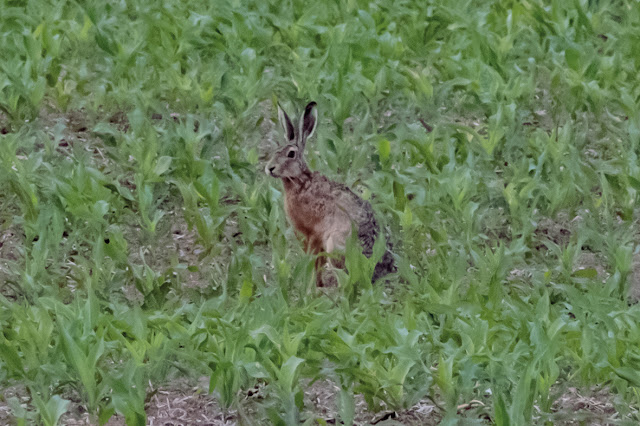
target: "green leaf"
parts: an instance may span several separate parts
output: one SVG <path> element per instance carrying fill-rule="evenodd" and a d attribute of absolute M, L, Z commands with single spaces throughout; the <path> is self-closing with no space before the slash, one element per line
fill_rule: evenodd
<path fill-rule="evenodd" d="M 16 422 L 16 426 L 24 426 L 28 423 L 25 422 L 30 418 L 29 413 L 25 407 L 23 407 L 20 401 L 17 397 L 9 397 L 6 402 L 11 410 L 11 414 Z"/>
<path fill-rule="evenodd" d="M 256 165 L 258 162 L 259 158 L 257 149 L 255 147 L 250 149 L 247 153 L 247 159 L 248 163 L 252 165 Z"/>
<path fill-rule="evenodd" d="M 352 425 L 354 421 L 355 415 L 355 400 L 353 392 L 352 390 L 342 388 L 339 394 L 338 407 L 340 419 L 341 419 L 343 424 L 348 425 Z"/>
<path fill-rule="evenodd" d="M 252 297 L 253 293 L 253 283 L 251 280 L 245 279 L 243 282 L 240 292 L 240 300 L 242 301 L 246 301 Z"/>
<path fill-rule="evenodd" d="M 597 269 L 593 268 L 583 268 L 575 271 L 572 275 L 574 277 L 579 278 L 596 279 L 598 275 Z"/>
<path fill-rule="evenodd" d="M 510 426 L 510 420 L 508 412 L 506 408 L 504 400 L 501 394 L 496 394 L 494 397 L 494 419 L 496 426 Z"/>
<path fill-rule="evenodd" d="M 4 362 L 7 368 L 9 373 L 18 377 L 22 377 L 24 374 L 24 367 L 22 361 L 15 348 L 13 348 L 5 338 L 0 343 L 0 356 Z"/>
<path fill-rule="evenodd" d="M 634 387 L 640 387 L 640 374 L 634 368 L 628 367 L 621 367 L 613 369 L 618 376 L 627 381 Z"/>
<path fill-rule="evenodd" d="M 456 392 L 453 383 L 453 357 L 450 357 L 445 360 L 441 355 L 438 364 L 436 378 L 436 383 L 441 390 L 447 403 L 451 406 L 455 405 Z"/>
<path fill-rule="evenodd" d="M 291 356 L 285 363 L 283 363 L 278 374 L 278 381 L 283 390 L 290 393 L 293 389 L 293 385 L 297 375 L 297 371 L 299 367 L 305 360 L 301 358 L 295 356 Z"/>
<path fill-rule="evenodd" d="M 405 210 L 406 198 L 404 185 L 394 179 L 393 184 L 393 189 L 395 201 L 395 206 L 396 210 L 401 211 Z"/>
<path fill-rule="evenodd" d="M 581 64 L 581 55 L 579 51 L 573 48 L 565 49 L 565 58 L 567 63 L 569 67 L 575 71 L 579 71 Z"/>
<path fill-rule="evenodd" d="M 160 156 L 162 157 L 158 158 L 157 163 L 154 169 L 154 173 L 158 176 L 160 176 L 164 174 L 169 168 L 172 162 L 172 157 L 166 156 Z"/>
<path fill-rule="evenodd" d="M 61 416 L 66 413 L 70 402 L 69 400 L 63 399 L 59 396 L 55 395 L 46 402 L 46 405 L 39 395 L 33 394 L 36 407 L 37 407 L 42 421 L 45 426 L 57 426 Z"/>
<path fill-rule="evenodd" d="M 91 410 L 96 409 L 97 397 L 97 384 L 96 379 L 95 364 L 102 354 L 104 347 L 104 341 L 102 340 L 83 349 L 88 349 L 89 355 L 85 354 L 83 350 L 69 332 L 69 324 L 63 324 L 60 320 L 58 329 L 61 337 L 61 344 L 65 357 L 73 369 L 78 375 L 88 397 L 88 405 Z M 89 342 L 82 342 L 86 344 Z"/>
<path fill-rule="evenodd" d="M 388 160 L 390 155 L 390 141 L 386 139 L 381 139 L 378 143 L 378 152 L 381 160 L 384 161 Z"/>
<path fill-rule="evenodd" d="M 631 186 L 631 187 L 637 191 L 640 191 L 640 180 L 637 179 L 632 176 L 628 175 L 628 179 Z"/>

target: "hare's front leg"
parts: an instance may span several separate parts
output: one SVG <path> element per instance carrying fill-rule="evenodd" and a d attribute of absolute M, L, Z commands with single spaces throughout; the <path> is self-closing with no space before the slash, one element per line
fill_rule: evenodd
<path fill-rule="evenodd" d="M 324 282 L 322 277 L 322 273 L 324 269 L 324 266 L 326 262 L 326 258 L 322 255 L 318 255 L 315 262 L 316 282 L 316 286 L 319 287 L 325 287 Z"/>
<path fill-rule="evenodd" d="M 329 233 L 324 236 L 323 245 L 323 250 L 326 255 L 318 256 L 316 263 L 316 268 L 318 272 L 317 280 L 317 284 L 319 287 L 324 286 L 332 287 L 337 285 L 337 277 L 333 272 L 327 277 L 327 281 L 321 277 L 322 268 L 328 266 L 338 269 L 344 269 L 345 264 L 344 260 L 344 256 L 336 256 L 334 252 L 344 250 L 346 238 L 344 234 Z"/>
<path fill-rule="evenodd" d="M 324 285 L 322 277 L 322 273 L 323 267 L 326 262 L 326 257 L 319 254 L 323 252 L 324 250 L 322 242 L 322 239 L 314 235 L 313 235 L 305 239 L 305 252 L 313 254 L 318 256 L 315 261 L 316 283 L 317 287 L 323 287 Z"/>

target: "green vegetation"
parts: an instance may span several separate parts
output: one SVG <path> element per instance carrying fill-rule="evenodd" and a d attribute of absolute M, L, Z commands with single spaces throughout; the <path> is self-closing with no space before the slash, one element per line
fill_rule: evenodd
<path fill-rule="evenodd" d="M 146 424 L 145 404 L 154 389 L 177 378 L 206 376 L 221 407 L 278 424 L 324 424 L 302 402 L 309 379 L 329 379 L 341 388 L 334 413 L 347 424 L 354 420 L 354 395 L 361 394 L 371 410 L 404 410 L 427 398 L 438 406 L 432 418 L 502 425 L 555 424 L 556 402 L 569 387 L 606 386 L 619 421 L 637 422 L 640 391 L 640 308 L 631 297 L 639 280 L 638 200 L 640 188 L 640 2 L 607 0 L 449 1 L 374 0 L 318 1 L 237 0 L 206 2 L 0 0 L 0 326 L 0 386 L 19 386 L 29 399 L 25 407 L 16 397 L 6 400 L 17 423 L 58 424 L 72 402 L 82 404 L 95 424 L 118 414 L 130 425 Z M 313 259 L 303 252 L 284 216 L 281 182 L 263 175 L 264 159 L 280 136 L 273 102 L 277 100 L 294 112 L 311 99 L 319 102 L 320 126 L 306 153 L 311 168 L 347 184 L 369 199 L 392 234 L 400 271 L 385 284 L 369 286 L 362 274 L 339 274 L 341 288 L 323 295 L 314 288 Z M 246 391 L 258 383 L 265 384 L 265 397 L 246 412 Z M 347 261 L 357 271 L 368 271 L 367 259 L 350 249 Z M 478 399 L 467 411 L 457 407 Z"/>

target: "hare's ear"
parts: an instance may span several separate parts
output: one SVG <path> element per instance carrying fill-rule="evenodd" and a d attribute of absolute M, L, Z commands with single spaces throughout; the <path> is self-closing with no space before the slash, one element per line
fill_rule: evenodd
<path fill-rule="evenodd" d="M 295 139 L 295 129 L 289 117 L 286 113 L 281 107 L 279 102 L 277 106 L 278 112 L 278 118 L 280 123 L 283 127 L 287 143 L 292 143 Z"/>
<path fill-rule="evenodd" d="M 300 117 L 299 132 L 300 137 L 299 144 L 299 148 L 303 150 L 307 140 L 309 138 L 312 136 L 316 128 L 317 122 L 317 103 L 312 101 L 306 106 L 301 118 Z"/>

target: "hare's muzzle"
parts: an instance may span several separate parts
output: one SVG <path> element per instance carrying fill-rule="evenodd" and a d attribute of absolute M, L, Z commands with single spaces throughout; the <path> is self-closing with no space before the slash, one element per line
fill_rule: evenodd
<path fill-rule="evenodd" d="M 271 166 L 270 164 L 265 167 L 265 173 L 270 176 L 275 177 L 273 174 L 274 169 L 275 171 L 275 166 Z"/>

